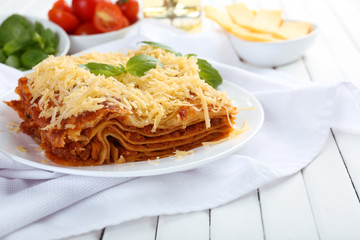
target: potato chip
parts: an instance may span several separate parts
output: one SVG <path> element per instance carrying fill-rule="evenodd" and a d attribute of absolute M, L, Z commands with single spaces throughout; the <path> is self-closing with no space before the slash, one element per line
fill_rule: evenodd
<path fill-rule="evenodd" d="M 206 6 L 204 8 L 206 16 L 216 22 L 227 31 L 242 39 L 250 41 L 275 41 L 298 38 L 307 34 L 311 31 L 311 23 L 299 22 L 283 21 L 282 16 L 282 10 L 263 10 L 256 11 L 249 9 L 244 3 L 237 3 L 227 6 L 226 9 L 228 14 L 214 7 Z"/>
<path fill-rule="evenodd" d="M 253 24 L 249 27 L 252 31 L 257 32 L 272 33 L 276 31 L 280 26 L 283 20 L 282 19 L 282 11 L 280 10 L 263 10 L 263 9 L 258 11 L 254 20 Z"/>
<path fill-rule="evenodd" d="M 240 38 L 245 40 L 252 41 L 274 41 L 279 40 L 275 38 L 270 34 L 263 34 L 253 33 L 246 29 L 241 27 L 241 26 L 236 25 L 226 13 L 216 8 L 208 6 L 205 6 L 204 9 L 206 17 L 210 18 L 216 22 L 223 28 L 227 31 Z"/>
<path fill-rule="evenodd" d="M 238 25 L 245 28 L 252 25 L 255 19 L 255 15 L 254 11 L 250 10 L 244 3 L 236 3 L 238 4 L 233 4 L 226 7 L 226 9 L 228 13 L 234 22 Z"/>
<path fill-rule="evenodd" d="M 206 17 L 210 18 L 211 19 L 217 23 L 223 28 L 228 31 L 230 31 L 233 24 L 233 23 L 230 17 L 225 13 L 221 11 L 214 7 L 209 6 L 205 6 L 204 9 Z"/>
<path fill-rule="evenodd" d="M 281 37 L 285 39 L 293 39 L 301 37 L 307 35 L 311 30 L 311 23 L 303 22 L 296 22 L 284 21 L 280 27 L 274 34 L 275 35 Z"/>

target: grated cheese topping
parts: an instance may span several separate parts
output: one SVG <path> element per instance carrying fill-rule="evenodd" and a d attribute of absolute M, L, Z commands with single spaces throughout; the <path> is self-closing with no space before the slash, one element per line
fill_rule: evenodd
<path fill-rule="evenodd" d="M 179 150 L 177 150 L 173 153 L 175 153 L 175 159 L 182 159 L 183 157 L 184 156 L 189 155 L 194 153 L 194 150 L 185 151 Z"/>
<path fill-rule="evenodd" d="M 148 164 L 153 165 L 159 165 L 160 164 L 160 160 L 159 159 L 151 160 L 149 158 L 148 163 Z"/>
<path fill-rule="evenodd" d="M 65 56 L 57 57 L 51 56 L 34 67 L 34 71 L 25 76 L 29 79 L 28 85 L 33 97 L 32 102 L 33 106 L 37 105 L 41 111 L 39 117 L 51 118 L 50 124 L 45 129 L 61 128 L 61 122 L 65 119 L 76 116 L 88 111 L 93 112 L 108 106 L 112 106 L 125 111 L 135 127 L 143 127 L 150 124 L 154 125 L 151 132 L 155 132 L 157 128 L 161 128 L 166 121 L 173 117 L 173 113 L 181 106 L 190 106 L 197 111 L 203 111 L 207 129 L 210 125 L 209 110 L 216 112 L 226 105 L 231 103 L 224 92 L 218 91 L 200 79 L 196 57 L 177 56 L 162 49 L 149 46 L 143 46 L 136 50 L 129 50 L 125 53 L 121 52 L 98 53 L 94 52 L 84 54 L 77 56 Z M 154 69 L 149 70 L 143 77 L 137 77 L 127 73 L 114 77 L 98 76 L 77 65 L 95 62 L 116 65 L 121 64 L 125 66 L 130 57 L 139 54 L 145 54 L 157 58 L 165 67 L 158 66 Z M 65 128 L 75 128 L 74 124 L 65 124 Z"/>
<path fill-rule="evenodd" d="M 17 150 L 24 153 L 28 153 L 28 151 L 24 146 L 20 145 L 16 147 Z"/>
<path fill-rule="evenodd" d="M 16 134 L 20 132 L 20 123 L 12 121 L 11 121 L 6 125 L 8 129 L 8 130 Z"/>

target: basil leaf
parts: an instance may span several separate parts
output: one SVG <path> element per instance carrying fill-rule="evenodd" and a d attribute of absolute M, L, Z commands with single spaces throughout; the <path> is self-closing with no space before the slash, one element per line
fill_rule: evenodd
<path fill-rule="evenodd" d="M 119 64 L 119 66 L 116 66 L 105 64 L 93 62 L 90 62 L 86 64 L 79 64 L 79 66 L 84 68 L 88 70 L 92 73 L 96 75 L 103 75 L 107 77 L 112 76 L 117 76 L 122 74 L 126 72 L 126 71 L 123 65 Z"/>
<path fill-rule="evenodd" d="M 168 46 L 161 43 L 149 41 L 143 41 L 139 43 L 142 43 L 155 47 L 163 49 L 169 52 L 171 52 L 175 54 L 177 56 L 181 56 L 183 55 L 179 52 L 178 52 L 172 48 Z"/>
<path fill-rule="evenodd" d="M 196 57 L 198 55 L 194 54 L 187 54 L 185 55 L 188 59 L 189 58 L 192 56 Z"/>
<path fill-rule="evenodd" d="M 129 59 L 126 65 L 126 71 L 135 76 L 136 76 L 140 77 L 145 75 L 145 73 L 151 69 L 156 68 L 157 62 L 162 68 L 163 66 L 159 60 L 153 57 L 147 55 L 141 54 L 140 55 L 136 55 Z"/>
<path fill-rule="evenodd" d="M 212 65 L 205 60 L 203 59 L 198 59 L 197 63 L 199 67 L 200 70 L 199 74 L 200 78 L 204 80 L 207 83 L 214 88 L 215 88 L 221 84 L 223 80 L 222 79 L 221 75 L 219 73 L 216 69 L 212 67 Z"/>

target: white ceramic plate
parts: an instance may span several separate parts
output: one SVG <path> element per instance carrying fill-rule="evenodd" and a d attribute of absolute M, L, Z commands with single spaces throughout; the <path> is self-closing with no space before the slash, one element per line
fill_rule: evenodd
<path fill-rule="evenodd" d="M 88 167 L 72 167 L 56 164 L 47 159 L 32 138 L 20 132 L 16 134 L 9 130 L 9 123 L 21 121 L 16 112 L 3 103 L 4 100 L 19 99 L 15 93 L 8 94 L 1 99 L 0 108 L 0 151 L 12 159 L 16 161 L 33 167 L 51 171 L 77 175 L 109 177 L 127 177 L 146 176 L 163 174 L 191 169 L 228 156 L 245 145 L 258 132 L 262 125 L 264 120 L 264 113 L 261 105 L 251 94 L 234 84 L 225 80 L 218 90 L 226 90 L 228 95 L 239 108 L 255 108 L 252 110 L 241 110 L 236 119 L 236 125 L 240 128 L 246 119 L 251 129 L 244 133 L 239 137 L 211 146 L 195 148 L 192 154 L 184 156 L 181 158 L 169 157 L 151 161 L 146 161 L 123 164 L 116 164 Z M 19 150 L 17 146 L 23 146 L 28 152 L 26 153 Z"/>
<path fill-rule="evenodd" d="M 310 33 L 302 37 L 296 38 L 295 39 L 272 42 L 249 41 L 243 40 L 229 33 L 228 34 L 229 37 L 235 50 L 241 59 L 242 58 L 246 62 L 253 65 L 263 67 L 275 67 L 284 65 L 292 62 L 298 59 L 305 54 L 306 50 L 312 45 L 318 35 L 319 29 L 316 24 L 312 24 L 312 28 Z"/>

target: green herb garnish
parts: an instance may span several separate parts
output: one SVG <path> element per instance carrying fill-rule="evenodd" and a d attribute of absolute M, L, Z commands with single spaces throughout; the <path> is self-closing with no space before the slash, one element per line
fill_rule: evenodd
<path fill-rule="evenodd" d="M 178 52 L 172 48 L 168 46 L 161 43 L 149 41 L 143 41 L 139 43 L 142 43 L 155 47 L 163 49 L 169 52 L 171 52 L 175 54 L 177 56 L 181 56 L 183 55 L 179 52 Z"/>
<path fill-rule="evenodd" d="M 106 64 L 92 62 L 85 64 L 79 64 L 79 66 L 85 68 L 94 74 L 99 75 L 103 75 L 107 77 L 112 76 L 118 76 L 122 74 L 127 72 L 135 76 L 141 77 L 145 75 L 145 73 L 151 69 L 156 68 L 157 63 L 162 67 L 163 67 L 162 63 L 157 59 L 153 57 L 146 55 L 142 54 L 140 55 L 136 55 L 130 58 L 126 64 L 126 68 L 122 65 L 117 66 Z"/>
<path fill-rule="evenodd" d="M 198 59 L 197 63 L 200 70 L 199 74 L 200 78 L 210 85 L 215 88 L 221 84 L 222 82 L 222 78 L 218 71 L 214 68 L 213 68 L 211 64 L 206 61 L 206 60 L 197 58 Z M 182 54 L 181 53 L 166 45 L 160 43 L 149 41 L 143 41 L 139 43 L 144 43 L 149 45 L 155 47 L 161 48 L 169 52 L 173 53 L 177 56 L 182 56 Z M 188 58 L 192 56 L 196 57 L 198 55 L 194 54 L 186 54 L 185 56 Z"/>
<path fill-rule="evenodd" d="M 157 59 L 153 57 L 143 54 L 139 54 L 141 55 L 136 55 L 129 59 L 125 67 L 120 64 L 119 66 L 115 66 L 106 64 L 95 63 L 81 64 L 78 66 L 84 67 L 92 73 L 99 75 L 112 76 L 117 76 L 127 72 L 135 76 L 141 77 L 145 75 L 145 73 L 151 69 L 156 68 L 157 63 L 162 67 L 163 67 L 162 63 Z M 208 84 L 214 88 L 218 87 L 222 83 L 223 79 L 217 70 L 208 62 L 206 60 L 197 58 L 197 64 L 199 68 L 199 77 L 203 80 Z M 143 41 L 139 43 L 144 43 L 154 47 L 157 47 L 173 53 L 177 56 L 182 56 L 181 54 L 170 47 L 160 43 L 148 41 Z M 187 54 L 186 57 L 188 58 L 192 56 L 196 57 L 196 54 Z"/>
<path fill-rule="evenodd" d="M 205 60 L 203 59 L 197 59 L 197 63 L 199 67 L 200 70 L 199 75 L 202 80 L 203 78 L 203 80 L 214 88 L 215 88 L 221 84 L 223 80 L 222 79 L 221 75 L 219 73 L 216 69 L 212 67 L 212 65 Z"/>
<path fill-rule="evenodd" d="M 117 76 L 122 74 L 126 72 L 126 71 L 123 65 L 119 64 L 119 66 L 115 66 L 107 64 L 98 63 L 94 62 L 90 62 L 86 64 L 79 64 L 79 66 L 83 67 L 90 71 L 92 73 L 96 75 L 103 75 L 107 77 L 112 76 Z"/>
<path fill-rule="evenodd" d="M 159 63 L 162 68 L 163 66 L 159 60 L 153 57 L 147 55 L 141 54 L 140 55 L 136 55 L 129 59 L 129 60 L 126 65 L 126 71 L 135 76 L 139 76 L 140 77 L 145 75 L 145 73 L 151 69 L 156 68 L 157 63 L 158 65 Z"/>
<path fill-rule="evenodd" d="M 194 54 L 187 54 L 185 55 L 188 59 L 189 58 L 192 56 L 196 57 L 198 55 Z"/>

